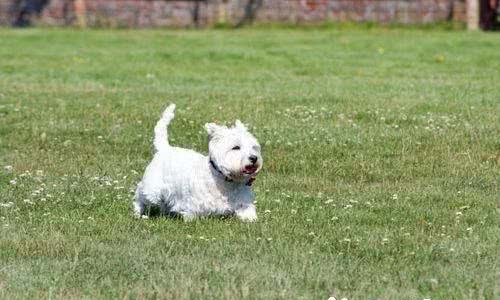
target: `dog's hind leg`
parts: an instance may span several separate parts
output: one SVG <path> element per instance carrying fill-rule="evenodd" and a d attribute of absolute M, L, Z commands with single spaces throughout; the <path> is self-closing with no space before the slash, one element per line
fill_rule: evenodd
<path fill-rule="evenodd" d="M 145 210 L 145 206 L 144 199 L 145 195 L 142 192 L 142 187 L 143 186 L 139 185 L 136 191 L 133 204 L 134 216 L 137 218 L 141 218 L 144 214 Z"/>
<path fill-rule="evenodd" d="M 144 215 L 145 208 L 145 204 L 143 202 L 136 200 L 133 205 L 134 205 L 134 216 L 137 218 L 142 218 Z"/>
<path fill-rule="evenodd" d="M 136 191 L 133 204 L 134 216 L 138 218 L 148 218 L 151 211 L 152 205 L 154 206 L 155 203 L 154 198 L 157 198 L 153 195 L 148 195 L 147 190 L 146 192 L 142 183 L 140 183 Z"/>

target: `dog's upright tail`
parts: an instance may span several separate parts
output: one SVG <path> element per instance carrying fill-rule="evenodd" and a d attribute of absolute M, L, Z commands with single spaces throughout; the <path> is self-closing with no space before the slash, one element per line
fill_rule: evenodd
<path fill-rule="evenodd" d="M 173 118 L 174 118 L 175 104 L 172 104 L 167 107 L 163 113 L 161 119 L 157 123 L 154 129 L 155 136 L 154 137 L 154 146 L 157 152 L 165 150 L 170 146 L 168 140 L 168 133 L 167 128 Z"/>

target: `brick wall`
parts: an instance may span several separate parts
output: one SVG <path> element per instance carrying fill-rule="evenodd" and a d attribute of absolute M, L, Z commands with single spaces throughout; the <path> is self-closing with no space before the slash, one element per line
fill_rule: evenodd
<path fill-rule="evenodd" d="M 327 21 L 346 21 L 415 24 L 447 21 L 451 18 L 460 21 L 465 21 L 465 9 L 464 0 L 261 0 L 262 4 L 256 12 L 255 22 L 281 22 L 298 24 L 305 23 L 319 23 Z M 243 17 L 247 0 L 207 0 L 198 3 L 191 1 L 135 0 L 84 0 L 86 9 L 83 19 L 88 26 L 123 27 L 187 27 L 195 25 L 195 14 L 199 26 L 213 25 L 218 22 L 238 23 Z M 68 25 L 75 24 L 78 20 L 74 0 L 51 0 L 41 16 L 36 22 L 51 25 Z M 0 24 L 6 25 L 10 23 L 14 14 L 8 10 L 14 0 L 0 0 Z"/>

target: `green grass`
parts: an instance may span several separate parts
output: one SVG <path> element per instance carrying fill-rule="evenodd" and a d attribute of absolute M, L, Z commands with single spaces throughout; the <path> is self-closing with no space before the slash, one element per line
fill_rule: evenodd
<path fill-rule="evenodd" d="M 357 299 L 500 299 L 500 209 L 499 188 L 500 140 L 500 35 L 494 34 L 408 29 L 311 28 L 306 30 L 250 28 L 236 31 L 222 30 L 182 31 L 155 30 L 133 31 L 12 30 L 0 29 L 0 299 L 33 298 L 72 299 L 80 298 L 265 299 L 326 299 L 330 297 Z M 187 223 L 174 219 L 133 220 L 130 212 L 132 192 L 152 154 L 152 129 L 166 103 L 176 102 L 178 110 L 170 131 L 171 143 L 206 152 L 205 121 L 228 123 L 238 118 L 248 124 L 263 146 L 265 167 L 255 184 L 259 221 L 251 225 L 232 220 L 209 219 Z"/>

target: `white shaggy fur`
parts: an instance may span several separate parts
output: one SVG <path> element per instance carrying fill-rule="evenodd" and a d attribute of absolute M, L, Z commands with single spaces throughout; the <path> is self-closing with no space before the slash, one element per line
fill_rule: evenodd
<path fill-rule="evenodd" d="M 257 217 L 254 202 L 254 195 L 250 187 L 251 183 L 262 167 L 262 157 L 260 151 L 260 146 L 255 138 L 240 121 L 236 121 L 234 126 L 229 128 L 211 123 L 205 125 L 209 139 L 209 155 L 205 156 L 192 150 L 171 146 L 168 142 L 167 128 L 174 116 L 175 105 L 171 104 L 164 112 L 154 129 L 155 134 L 154 141 L 156 152 L 152 161 L 147 167 L 144 175 L 136 190 L 134 205 L 134 212 L 137 217 L 144 216 L 150 207 L 158 207 L 162 215 L 181 215 L 184 220 L 188 221 L 199 216 L 220 215 L 236 215 L 241 221 L 255 221 Z"/>

